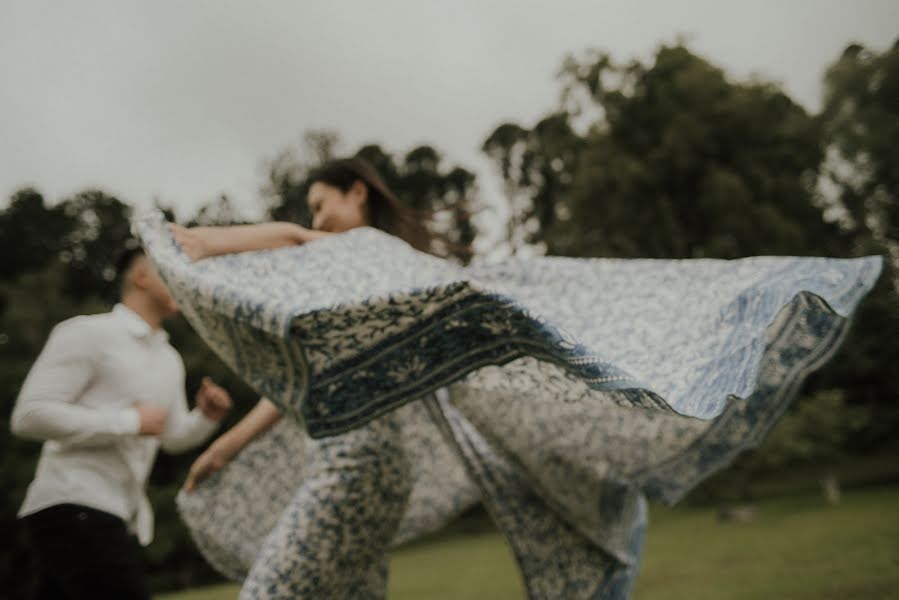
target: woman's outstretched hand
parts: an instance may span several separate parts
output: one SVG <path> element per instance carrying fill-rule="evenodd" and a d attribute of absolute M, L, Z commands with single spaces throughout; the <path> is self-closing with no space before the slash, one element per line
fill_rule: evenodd
<path fill-rule="evenodd" d="M 176 241 L 188 257 L 193 261 L 197 261 L 210 256 L 210 246 L 209 242 L 204 235 L 204 230 L 199 228 L 187 228 L 175 223 L 170 223 L 169 227 Z"/>
<path fill-rule="evenodd" d="M 228 460 L 217 451 L 210 447 L 199 456 L 194 462 L 190 468 L 184 487 L 185 491 L 189 493 L 201 482 L 214 473 L 220 470 L 227 464 Z"/>
<path fill-rule="evenodd" d="M 282 411 L 268 399 L 262 397 L 253 408 L 235 425 L 211 444 L 195 461 L 189 471 L 184 487 L 187 492 L 191 492 L 198 484 L 212 474 L 220 470 L 248 444 L 282 418 Z"/>

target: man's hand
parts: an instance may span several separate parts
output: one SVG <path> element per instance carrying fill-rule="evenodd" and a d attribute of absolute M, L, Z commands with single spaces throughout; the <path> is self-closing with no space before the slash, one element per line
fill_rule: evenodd
<path fill-rule="evenodd" d="M 168 410 L 160 407 L 149 404 L 137 404 L 135 407 L 139 415 L 140 424 L 139 435 L 154 436 L 160 435 L 164 432 L 168 415 Z"/>
<path fill-rule="evenodd" d="M 232 402 L 229 393 L 223 388 L 214 383 L 209 377 L 204 377 L 200 387 L 196 395 L 196 405 L 207 418 L 217 422 L 222 420 L 230 410 L 232 406 Z"/>

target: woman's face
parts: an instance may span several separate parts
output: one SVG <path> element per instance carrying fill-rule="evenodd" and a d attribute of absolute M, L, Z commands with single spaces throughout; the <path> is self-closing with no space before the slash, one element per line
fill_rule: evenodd
<path fill-rule="evenodd" d="M 310 186 L 307 197 L 307 202 L 312 215 L 312 225 L 313 229 L 335 233 L 339 233 L 368 224 L 367 211 L 367 187 L 360 181 L 356 181 L 346 193 L 339 188 L 322 182 L 315 182 Z"/>

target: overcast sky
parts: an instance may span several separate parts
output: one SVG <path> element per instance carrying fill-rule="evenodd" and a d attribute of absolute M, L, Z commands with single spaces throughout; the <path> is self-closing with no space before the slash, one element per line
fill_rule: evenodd
<path fill-rule="evenodd" d="M 564 55 L 593 47 L 609 50 L 618 60 L 650 57 L 658 45 L 686 35 L 692 48 L 740 80 L 756 74 L 782 83 L 789 95 L 813 111 L 819 107 L 823 71 L 853 40 L 882 51 L 899 38 L 899 0 L 610 1 L 437 0 L 224 1 L 86 1 L 0 0 L 0 207 L 21 185 L 35 185 L 52 203 L 89 186 L 98 186 L 135 205 L 148 205 L 157 198 L 185 217 L 224 192 L 250 217 L 257 216 L 262 161 L 288 146 L 299 146 L 304 130 L 329 128 L 340 132 L 346 152 L 373 141 L 396 153 L 430 142 L 449 160 L 478 171 L 487 197 L 497 189 L 495 176 L 477 149 L 496 125 L 507 119 L 530 125 L 556 104 L 559 88 L 554 76 Z"/>

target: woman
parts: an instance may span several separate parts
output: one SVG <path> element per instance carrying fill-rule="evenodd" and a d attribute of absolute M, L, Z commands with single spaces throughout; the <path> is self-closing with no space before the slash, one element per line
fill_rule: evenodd
<path fill-rule="evenodd" d="M 438 429 L 513 548 L 530 598 L 626 598 L 639 562 L 645 514 L 644 492 L 670 502 L 759 440 L 782 412 L 802 378 L 835 348 L 854 308 L 876 279 L 880 261 L 762 258 L 739 261 L 607 261 L 546 258 L 465 269 L 410 249 L 429 249 L 422 225 L 404 214 L 395 198 L 368 165 L 354 159 L 331 163 L 312 176 L 308 199 L 313 215 L 313 231 L 283 222 L 228 228 L 173 229 L 176 241 L 192 260 L 226 254 L 222 259 L 187 264 L 152 219 L 137 224 L 143 239 L 192 324 L 229 365 L 279 406 L 264 401 L 198 460 L 188 481 L 189 488 L 241 450 L 228 472 L 243 460 L 258 467 L 223 487 L 241 494 L 212 495 L 209 511 L 229 507 L 211 519 L 193 512 L 195 535 L 220 566 L 252 563 L 242 597 L 383 598 L 386 550 L 423 506 L 414 492 L 429 464 L 436 482 L 448 463 L 445 452 L 428 464 L 423 443 L 410 445 L 410 422 Z M 249 445 L 285 411 L 314 438 L 294 494 L 286 501 L 284 491 L 245 501 L 259 490 L 278 490 L 284 480 L 260 476 L 285 449 Z M 221 523 L 239 513 L 250 516 L 260 503 L 280 514 L 267 537 L 254 545 L 228 536 L 259 537 L 249 518 Z M 273 253 L 229 254 L 277 248 Z"/>
<path fill-rule="evenodd" d="M 386 595 L 387 549 L 396 532 L 410 492 L 410 481 L 402 440 L 402 423 L 395 414 L 387 414 L 353 431 L 319 444 L 309 473 L 266 541 L 246 580 L 241 598 L 380 598 Z M 401 238 L 420 250 L 428 250 L 431 239 L 425 226 L 401 205 L 373 169 L 360 160 L 335 161 L 312 175 L 308 194 L 313 230 L 290 223 L 272 223 L 225 228 L 185 228 L 173 225 L 174 237 L 193 261 L 224 254 L 302 244 L 369 224 Z M 188 492 L 208 474 L 223 467 L 241 449 L 280 419 L 283 413 L 264 397 L 238 425 L 217 440 L 193 465 L 185 486 Z"/>

